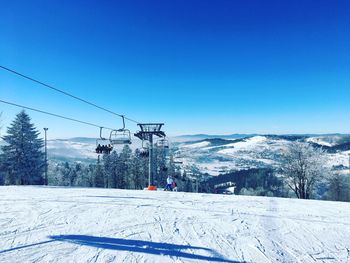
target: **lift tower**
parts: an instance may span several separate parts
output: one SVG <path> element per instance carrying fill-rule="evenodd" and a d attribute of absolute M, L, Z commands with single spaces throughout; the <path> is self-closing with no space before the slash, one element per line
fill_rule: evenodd
<path fill-rule="evenodd" d="M 140 131 L 139 131 L 133 135 L 137 137 L 143 141 L 149 141 L 149 183 L 148 190 L 156 190 L 157 188 L 154 181 L 154 165 L 153 144 L 153 136 L 161 137 L 165 137 L 166 136 L 164 132 L 160 130 L 164 124 L 165 123 L 139 123 L 138 126 L 140 127 Z"/>

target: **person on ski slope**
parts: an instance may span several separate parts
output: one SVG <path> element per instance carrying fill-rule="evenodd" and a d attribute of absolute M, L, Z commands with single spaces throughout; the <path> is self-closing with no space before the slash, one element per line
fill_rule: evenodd
<path fill-rule="evenodd" d="M 172 186 L 173 180 L 170 176 L 170 174 L 167 178 L 167 184 L 165 190 L 168 191 L 166 190 L 172 191 Z"/>
<path fill-rule="evenodd" d="M 173 179 L 172 186 L 172 191 L 176 191 L 177 193 L 177 184 L 175 180 L 176 179 Z"/>

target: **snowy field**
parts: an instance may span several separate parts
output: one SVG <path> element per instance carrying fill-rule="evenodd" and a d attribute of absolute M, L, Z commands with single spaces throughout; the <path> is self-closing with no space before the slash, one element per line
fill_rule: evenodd
<path fill-rule="evenodd" d="M 350 203 L 303 200 L 255 197 L 213 195 L 188 193 L 135 191 L 106 189 L 24 187 L 0 187 L 0 262 L 350 262 Z"/>

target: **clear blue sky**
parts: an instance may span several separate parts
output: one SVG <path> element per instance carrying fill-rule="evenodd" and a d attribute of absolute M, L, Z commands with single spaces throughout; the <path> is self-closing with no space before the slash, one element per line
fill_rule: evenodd
<path fill-rule="evenodd" d="M 241 0 L 213 1 L 195 0 L 155 1 L 151 0 L 137 1 L 26 1 L 6 0 L 1 2 L 0 15 L 0 64 L 17 70 L 142 122 L 161 121 L 166 123 L 166 130 L 169 135 L 196 133 L 224 134 L 233 133 L 320 133 L 337 132 L 350 133 L 350 1 L 322 1 L 295 0 L 263 1 Z M 119 119 L 5 72 L 0 70 L 0 98 L 33 107 L 107 126 L 120 126 Z M 98 132 L 93 128 L 76 124 L 31 112 L 33 120 L 39 128 L 49 126 L 52 137 L 93 136 Z M 3 113 L 3 125 L 7 125 L 19 109 L 0 104 L 0 109 Z M 131 124 L 130 129 L 135 130 L 135 126 Z"/>

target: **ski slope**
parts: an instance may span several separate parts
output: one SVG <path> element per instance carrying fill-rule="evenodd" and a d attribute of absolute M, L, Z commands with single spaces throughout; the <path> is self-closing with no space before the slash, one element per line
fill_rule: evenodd
<path fill-rule="evenodd" d="M 0 187 L 0 262 L 350 262 L 350 203 L 274 198 L 218 195 L 175 192 L 158 192 L 87 188 L 25 187 Z"/>

